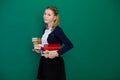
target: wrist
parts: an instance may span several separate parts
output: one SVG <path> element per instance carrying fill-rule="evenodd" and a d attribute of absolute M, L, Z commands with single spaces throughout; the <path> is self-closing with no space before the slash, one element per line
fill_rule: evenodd
<path fill-rule="evenodd" d="M 60 56 L 59 55 L 56 51 L 56 56 Z"/>

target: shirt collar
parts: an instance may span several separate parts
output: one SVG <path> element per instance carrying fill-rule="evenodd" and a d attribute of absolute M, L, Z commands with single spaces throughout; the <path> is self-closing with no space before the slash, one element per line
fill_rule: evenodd
<path fill-rule="evenodd" d="M 51 27 L 46 27 L 47 30 L 51 30 L 53 28 Z"/>

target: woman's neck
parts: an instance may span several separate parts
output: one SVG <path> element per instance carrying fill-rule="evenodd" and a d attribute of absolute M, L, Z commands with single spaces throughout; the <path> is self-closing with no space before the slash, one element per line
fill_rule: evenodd
<path fill-rule="evenodd" d="M 48 22 L 48 27 L 52 27 L 53 26 L 53 22 L 49 23 Z"/>

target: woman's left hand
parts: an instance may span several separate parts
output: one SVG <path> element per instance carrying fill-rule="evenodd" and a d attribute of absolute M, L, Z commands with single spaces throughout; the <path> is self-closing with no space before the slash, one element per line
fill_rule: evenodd
<path fill-rule="evenodd" d="M 59 56 L 60 55 L 56 52 L 58 51 L 49 51 L 49 58 L 52 59 Z"/>

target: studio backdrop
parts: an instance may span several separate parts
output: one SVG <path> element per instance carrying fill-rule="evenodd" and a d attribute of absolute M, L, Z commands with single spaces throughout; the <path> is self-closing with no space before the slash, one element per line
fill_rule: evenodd
<path fill-rule="evenodd" d="M 120 80 L 120 0 L 0 0 L 0 80 L 37 80 L 37 75 L 40 57 L 40 54 L 38 54 L 32 51 L 33 46 L 32 41 L 32 37 L 41 37 L 42 31 L 42 30 L 45 26 L 43 19 L 44 9 L 48 6 L 55 6 L 59 9 L 60 21 L 60 27 L 62 27 L 65 33 L 72 42 L 74 46 L 74 48 L 63 55 L 65 62 L 65 64 L 67 80 Z"/>

